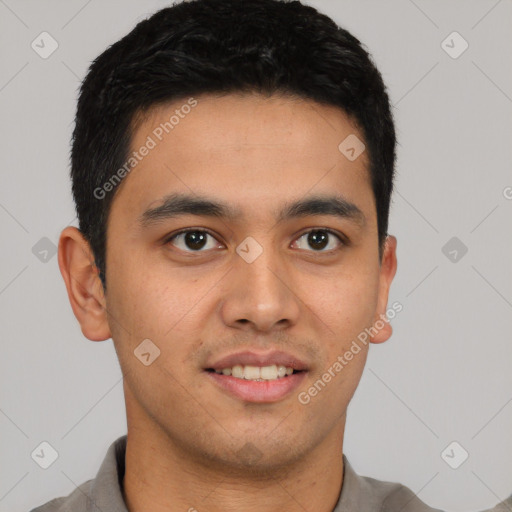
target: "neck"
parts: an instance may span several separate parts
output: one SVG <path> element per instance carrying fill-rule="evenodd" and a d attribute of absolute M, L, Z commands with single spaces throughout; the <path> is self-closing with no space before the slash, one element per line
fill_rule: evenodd
<path fill-rule="evenodd" d="M 260 471 L 235 469 L 195 458 L 184 452 L 159 429 L 150 432 L 145 428 L 133 428 L 129 426 L 125 461 L 124 498 L 129 512 L 166 512 L 171 511 L 204 512 L 254 512 L 264 510 L 270 512 L 313 510 L 317 512 L 332 512 L 338 502 L 343 476 L 342 448 L 343 444 L 343 428 L 338 429 L 302 459 L 284 467 L 269 467 Z"/>

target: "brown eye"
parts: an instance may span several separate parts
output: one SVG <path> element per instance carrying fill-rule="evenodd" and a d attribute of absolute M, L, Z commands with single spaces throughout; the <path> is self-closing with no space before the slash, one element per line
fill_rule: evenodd
<path fill-rule="evenodd" d="M 179 249 L 188 252 L 206 252 L 202 249 L 210 249 L 218 247 L 220 245 L 213 236 L 209 232 L 202 230 L 187 230 L 176 234 L 168 239 L 166 243 L 170 243 Z"/>
<path fill-rule="evenodd" d="M 300 249 L 313 249 L 314 252 L 325 252 L 336 249 L 341 245 L 343 245 L 341 238 L 332 231 L 324 229 L 315 229 L 305 233 L 298 238 L 297 246 L 298 245 Z M 305 239 L 305 241 L 300 242 Z"/>

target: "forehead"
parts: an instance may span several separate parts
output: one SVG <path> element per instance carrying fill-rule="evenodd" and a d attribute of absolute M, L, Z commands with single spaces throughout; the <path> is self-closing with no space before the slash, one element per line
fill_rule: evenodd
<path fill-rule="evenodd" d="M 344 140 L 357 141 L 364 147 L 363 136 L 353 121 L 340 108 L 318 104 L 313 101 L 287 96 L 262 97 L 253 93 L 221 96 L 207 95 L 180 100 L 153 108 L 134 125 L 130 153 L 138 153 L 136 164 L 129 172 L 116 194 L 116 202 L 123 203 L 134 215 L 159 202 L 162 197 L 174 192 L 191 193 L 225 198 L 240 209 L 254 207 L 256 202 L 262 210 L 267 204 L 274 212 L 279 200 L 288 200 L 312 193 L 338 192 L 352 199 L 363 191 L 369 208 L 373 199 L 371 191 L 367 154 L 364 150 L 357 159 L 346 158 Z"/>

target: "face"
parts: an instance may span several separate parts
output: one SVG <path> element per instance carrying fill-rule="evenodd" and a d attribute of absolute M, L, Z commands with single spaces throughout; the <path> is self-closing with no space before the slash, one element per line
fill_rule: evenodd
<path fill-rule="evenodd" d="M 173 447 L 191 457 L 226 466 L 260 468 L 286 466 L 342 433 L 346 409 L 360 379 L 369 346 L 359 342 L 359 351 L 348 361 L 344 356 L 358 336 L 385 313 L 389 286 L 396 267 L 394 243 L 391 236 L 380 262 L 376 211 L 365 151 L 356 159 L 347 157 L 337 146 L 349 136 L 364 137 L 342 110 L 291 97 L 247 95 L 222 96 L 199 96 L 192 108 L 183 108 L 187 100 L 153 110 L 136 128 L 131 150 L 152 146 L 119 186 L 112 204 L 107 231 L 105 317 L 124 373 L 128 423 L 164 432 Z M 178 110 L 179 121 L 166 133 L 161 126 Z M 383 342 L 391 332 L 387 324 L 370 341 Z M 236 377 L 242 370 L 251 380 Z"/>

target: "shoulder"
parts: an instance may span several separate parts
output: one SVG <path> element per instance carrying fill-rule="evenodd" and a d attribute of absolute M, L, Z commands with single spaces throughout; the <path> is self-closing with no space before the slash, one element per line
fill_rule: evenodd
<path fill-rule="evenodd" d="M 343 505 L 339 510 L 354 510 L 365 509 L 374 512 L 441 512 L 443 511 L 431 507 L 424 502 L 409 488 L 399 483 L 380 480 L 371 477 L 358 475 L 354 470 L 344 454 L 345 474 L 347 487 Z"/>
<path fill-rule="evenodd" d="M 386 491 L 383 497 L 382 506 L 379 512 L 395 512 L 399 510 L 402 512 L 441 512 L 443 511 L 431 507 L 421 500 L 410 488 L 398 483 L 382 482 L 382 484 L 386 485 Z"/>
<path fill-rule="evenodd" d="M 405 512 L 443 512 L 438 509 L 432 508 L 424 502 L 409 488 L 399 483 L 379 480 L 370 477 L 360 476 L 363 481 L 363 485 L 372 496 L 373 494 L 375 501 L 375 510 L 381 512 L 394 512 L 398 511 Z"/>
<path fill-rule="evenodd" d="M 497 504 L 493 507 L 489 509 L 487 509 L 481 512 L 512 512 L 512 496 L 511 494 L 508 498 L 501 502 Z"/>
<path fill-rule="evenodd" d="M 85 512 L 88 508 L 90 499 L 89 497 L 92 479 L 77 487 L 73 492 L 66 496 L 55 498 L 31 510 L 30 512 Z"/>
<path fill-rule="evenodd" d="M 127 435 L 123 435 L 111 443 L 95 478 L 88 480 L 77 487 L 69 495 L 55 498 L 31 510 L 30 512 L 93 512 L 97 511 L 112 512 L 127 512 L 122 493 L 122 480 L 125 468 L 124 463 Z"/>

